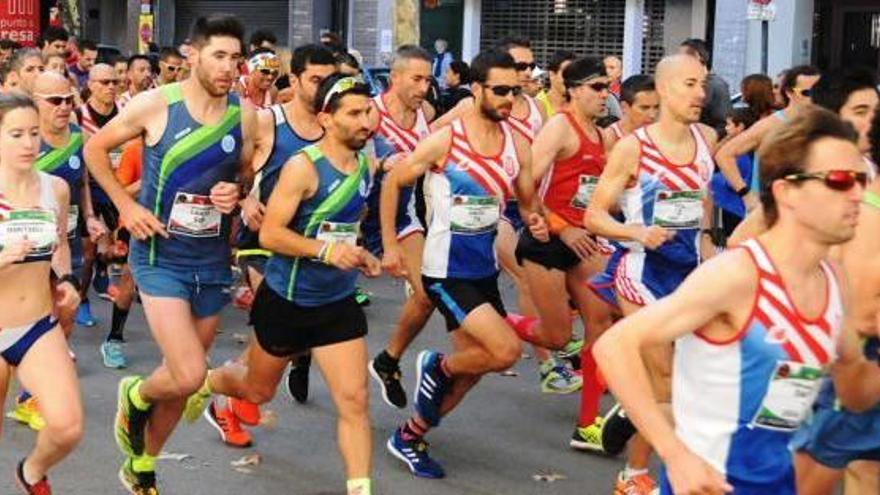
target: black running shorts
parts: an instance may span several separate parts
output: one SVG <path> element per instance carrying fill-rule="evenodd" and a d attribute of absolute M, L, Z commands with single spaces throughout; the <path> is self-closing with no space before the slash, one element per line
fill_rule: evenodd
<path fill-rule="evenodd" d="M 580 259 L 575 252 L 570 249 L 558 236 L 551 235 L 549 242 L 542 242 L 534 238 L 528 229 L 524 229 L 518 242 L 515 252 L 516 258 L 518 263 L 522 264 L 523 259 L 528 260 L 541 265 L 549 269 L 555 269 L 563 271 L 567 271 L 580 263 Z"/>
<path fill-rule="evenodd" d="M 440 279 L 422 276 L 425 289 L 429 298 L 444 317 L 448 331 L 453 331 L 461 327 L 462 322 L 473 310 L 482 305 L 488 303 L 502 316 L 507 316 L 498 288 L 497 275 L 480 279 L 458 279 L 454 278 Z"/>

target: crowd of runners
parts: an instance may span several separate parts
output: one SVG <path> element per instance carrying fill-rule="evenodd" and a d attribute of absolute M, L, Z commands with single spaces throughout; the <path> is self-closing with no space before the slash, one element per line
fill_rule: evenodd
<path fill-rule="evenodd" d="M 24 494 L 51 494 L 47 474 L 75 449 L 83 434 L 84 415 L 74 355 L 66 344 L 76 326 L 96 326 L 88 296 L 98 294 L 113 304 L 108 336 L 95 353 L 107 368 L 127 368 L 124 324 L 138 301 L 163 359 L 150 374 L 120 380 L 114 431 L 120 454 L 119 480 L 131 494 L 159 494 L 156 460 L 179 421 L 206 420 L 229 446 L 249 447 L 264 405 L 282 384 L 299 403 L 308 400 L 309 369 L 317 364 L 336 407 L 339 445 L 348 495 L 370 495 L 375 441 L 418 478 L 442 478 L 447 473 L 424 439 L 445 442 L 441 425 L 486 374 L 505 371 L 521 359 L 525 345 L 538 357 L 536 391 L 582 395 L 568 444 L 573 449 L 612 457 L 626 452 L 615 486 L 590 488 L 622 495 L 675 494 L 832 494 L 846 475 L 847 494 L 880 493 L 880 379 L 878 344 L 880 217 L 880 122 L 876 74 L 854 68 L 824 73 L 810 66 L 792 67 L 774 80 L 759 74 L 743 79 L 743 104 L 732 108 L 702 40 L 687 40 L 649 74 L 620 78 L 620 60 L 557 52 L 548 63 L 546 83 L 535 82 L 535 59 L 528 39 L 511 38 L 438 75 L 435 55 L 415 45 L 399 46 L 390 63 L 390 87 L 377 95 L 361 76 L 361 60 L 332 37 L 285 52 L 270 33 L 256 32 L 245 45 L 243 24 L 233 16 L 198 18 L 186 43 L 148 56 L 96 63 L 97 47 L 50 27 L 39 50 L 0 42 L 0 395 L 16 390 L 8 416 L 39 433 L 13 473 Z M 366 349 L 368 293 L 357 286 L 360 277 L 397 276 L 407 282 L 396 325 L 379 352 Z M 231 299 L 250 312 L 253 336 L 239 358 L 223 364 L 209 360 L 212 343 Z M 368 407 L 370 377 L 387 406 L 413 412 L 387 439 L 373 439 Z M 451 351 L 417 350 L 417 338 L 436 309 L 446 323 Z M 400 362 L 405 353 L 416 354 L 415 390 L 404 390 Z M 503 301 L 498 287 L 501 271 L 516 284 L 516 301 Z M 599 403 L 608 390 L 617 402 L 604 412 Z M 653 454 L 662 462 L 663 472 L 650 472 Z"/>

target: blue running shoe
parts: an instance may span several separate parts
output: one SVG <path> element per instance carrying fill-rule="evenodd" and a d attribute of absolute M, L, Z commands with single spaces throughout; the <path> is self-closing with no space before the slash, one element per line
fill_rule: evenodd
<path fill-rule="evenodd" d="M 405 463 L 410 471 L 416 476 L 425 478 L 436 479 L 445 477 L 445 473 L 441 465 L 432 459 L 428 454 L 428 443 L 421 438 L 409 441 L 404 440 L 398 428 L 393 435 L 389 438 L 386 444 L 387 450 L 395 457 Z"/>
<path fill-rule="evenodd" d="M 76 324 L 85 327 L 94 327 L 97 323 L 91 312 L 89 300 L 84 300 L 78 307 L 75 319 Z"/>
<path fill-rule="evenodd" d="M 441 353 L 425 350 L 418 355 L 416 366 L 417 374 L 417 383 L 415 392 L 414 401 L 416 411 L 432 428 L 439 425 L 441 418 L 440 410 L 443 398 L 446 392 L 446 387 L 448 379 L 441 370 L 441 361 L 443 357 Z"/>

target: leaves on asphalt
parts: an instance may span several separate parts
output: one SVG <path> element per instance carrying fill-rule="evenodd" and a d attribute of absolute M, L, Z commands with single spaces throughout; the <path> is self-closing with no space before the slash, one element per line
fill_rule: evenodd
<path fill-rule="evenodd" d="M 568 479 L 564 474 L 553 472 L 548 471 L 546 472 L 540 471 L 532 476 L 534 481 L 551 483 L 556 481 Z"/>
<path fill-rule="evenodd" d="M 163 451 L 158 455 L 158 460 L 171 460 L 179 462 L 194 458 L 191 454 L 181 453 L 167 452 Z"/>

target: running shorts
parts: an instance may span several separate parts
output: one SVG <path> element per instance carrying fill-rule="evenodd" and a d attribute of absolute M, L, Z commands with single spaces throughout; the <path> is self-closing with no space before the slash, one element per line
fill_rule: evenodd
<path fill-rule="evenodd" d="M 444 317 L 448 331 L 453 331 L 458 329 L 469 314 L 483 304 L 490 304 L 503 318 L 506 314 L 498 287 L 497 274 L 490 277 L 479 279 L 470 279 L 452 278 L 440 279 L 423 276 L 422 281 L 429 298 Z"/>
<path fill-rule="evenodd" d="M 515 251 L 517 262 L 522 265 L 523 258 L 541 265 L 549 269 L 555 269 L 563 271 L 567 271 L 580 263 L 580 258 L 557 236 L 551 234 L 549 242 L 543 242 L 539 241 L 533 237 L 530 231 L 524 230 L 521 235 Z"/>

